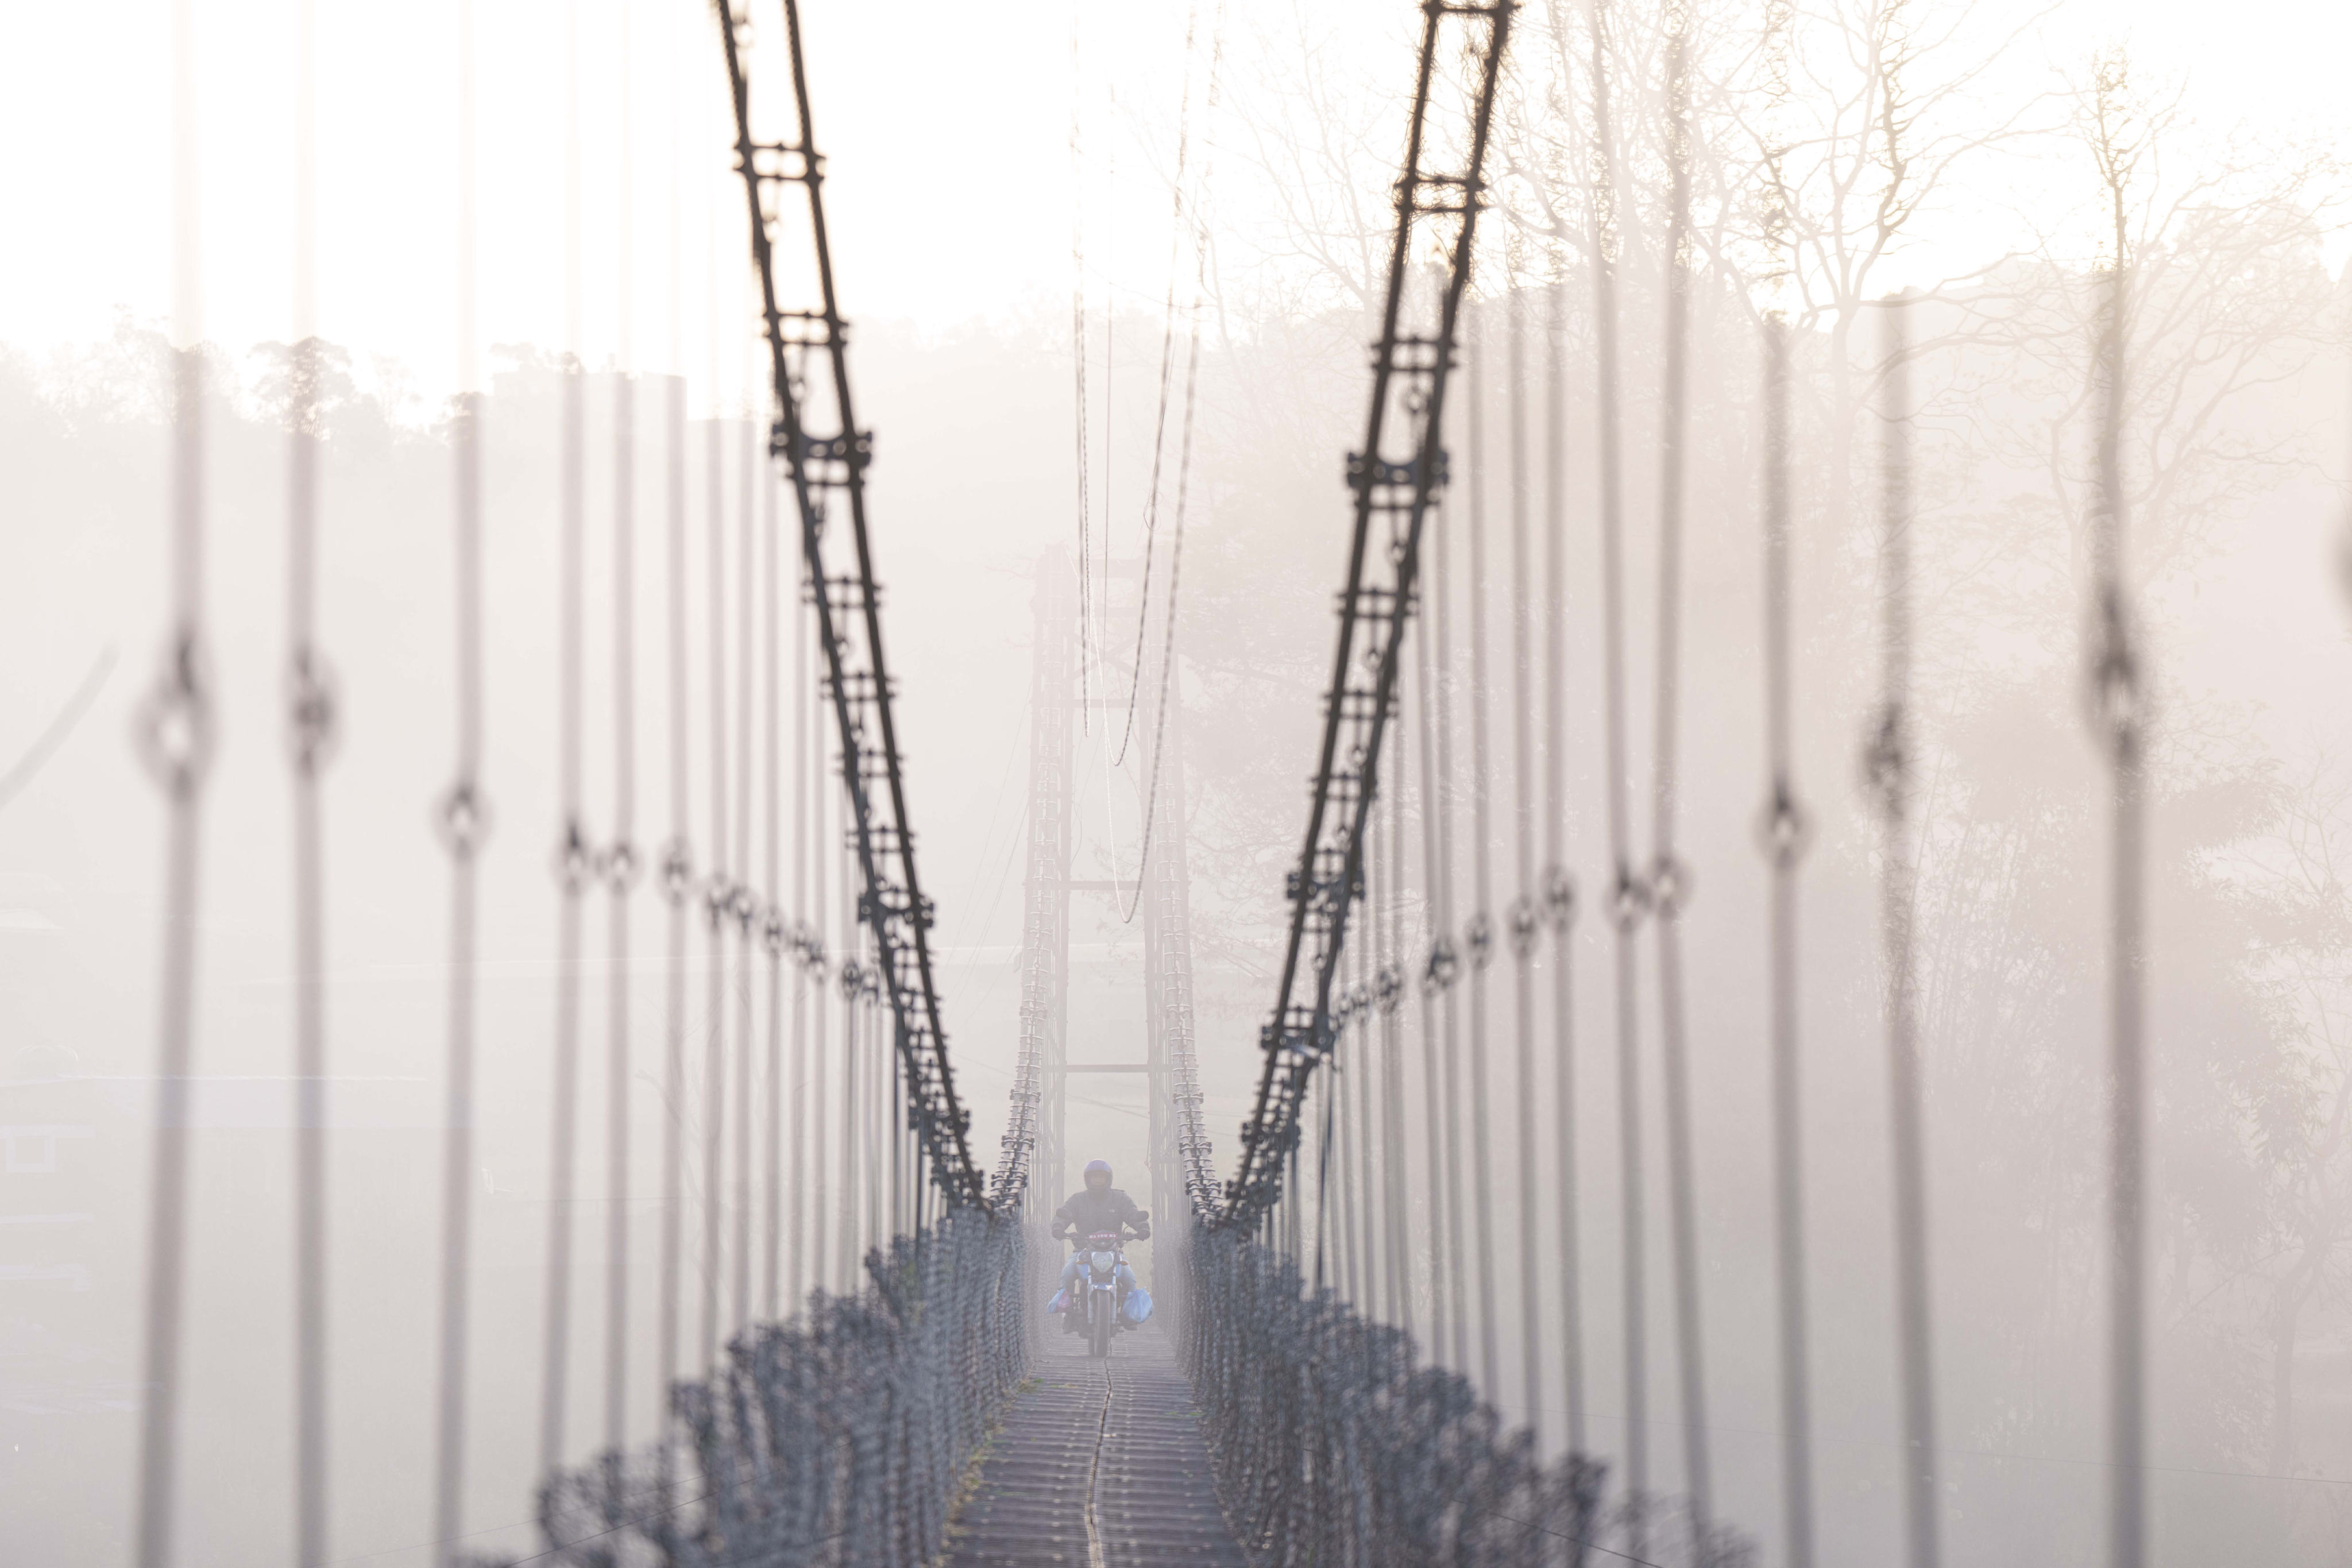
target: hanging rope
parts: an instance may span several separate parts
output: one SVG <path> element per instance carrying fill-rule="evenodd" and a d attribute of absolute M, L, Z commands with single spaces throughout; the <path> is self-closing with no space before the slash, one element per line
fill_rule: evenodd
<path fill-rule="evenodd" d="M 1204 157 L 1196 215 L 1193 296 L 1191 310 L 1179 463 L 1153 739 L 1151 773 L 1147 793 L 1139 859 L 1137 896 L 1124 912 L 1122 923 L 1131 922 L 1141 896 L 1141 885 L 1150 867 L 1160 800 L 1171 703 L 1181 699 L 1175 681 L 1177 626 L 1197 406 L 1201 342 L 1200 317 L 1207 291 L 1208 226 L 1205 199 L 1211 160 Z M 1216 18 L 1206 107 L 1212 117 L 1217 108 L 1224 10 L 1221 0 Z M 1150 552 L 1148 540 L 1142 598 L 1148 605 Z M 1138 674 L 1140 678 L 1141 626 L 1139 622 Z"/>
<path fill-rule="evenodd" d="M 453 1568 L 460 1529 L 464 1458 L 473 1122 L 477 860 L 489 820 L 479 781 L 483 721 L 481 591 L 481 440 L 476 321 L 478 191 L 476 163 L 477 110 L 472 0 L 459 0 L 457 47 L 458 104 L 457 405 L 452 427 L 455 503 L 456 756 L 453 783 L 441 797 L 437 826 L 451 864 L 450 963 L 442 1198 L 437 1383 L 432 1541 L 436 1541 L 436 1568 Z"/>
<path fill-rule="evenodd" d="M 752 1321 L 752 1194 L 757 1153 L 751 1138 L 755 1100 L 753 976 L 760 908 L 754 889 L 752 793 L 757 670 L 755 653 L 758 566 L 758 496 L 765 472 L 753 414 L 757 371 L 747 351 L 744 361 L 742 418 L 739 428 L 737 540 L 733 575 L 737 589 L 734 863 L 731 897 L 735 1060 L 731 1098 L 735 1152 L 732 1191 L 732 1325 L 739 1333 Z M 745 277 L 745 316 L 751 316 L 751 289 Z"/>
<path fill-rule="evenodd" d="M 1167 289 L 1163 308 L 1163 338 L 1157 387 L 1152 459 L 1145 509 L 1145 531 L 1130 683 L 1120 741 L 1112 763 L 1122 765 L 1131 741 L 1141 680 L 1162 479 L 1176 336 L 1179 260 L 1188 228 L 1194 235 L 1196 298 L 1192 306 L 1194 351 L 1185 395 L 1189 404 L 1197 360 L 1198 286 L 1208 238 L 1204 214 L 1188 225 L 1185 184 L 1191 145 L 1192 80 L 1198 8 L 1197 0 L 1187 14 L 1184 45 L 1185 68 L 1181 89 L 1175 172 L 1171 185 L 1172 211 Z M 1221 1 L 1213 28 L 1212 57 L 1205 98 L 1213 114 L 1217 96 L 1216 68 L 1222 58 L 1223 6 Z M 1204 205 L 1208 174 L 1205 158 L 1199 192 L 1192 205 Z M 1182 443 L 1181 467 L 1189 469 L 1190 439 Z M 1169 616 L 1172 622 L 1175 605 L 1171 595 Z"/>
<path fill-rule="evenodd" d="M 296 5 L 294 256 L 288 537 L 288 642 L 285 724 L 293 789 L 295 1025 L 293 1136 L 295 1219 L 295 1538 L 298 1562 L 324 1563 L 328 1555 L 327 1239 L 325 916 L 320 773 L 337 748 L 338 697 L 333 674 L 317 643 L 318 482 L 323 421 L 320 400 L 320 349 L 317 323 L 315 0 L 299 0 Z"/>
<path fill-rule="evenodd" d="M 759 466 L 760 533 L 762 549 L 762 692 L 764 700 L 762 783 L 765 854 L 759 939 L 767 975 L 767 1047 L 764 1071 L 764 1123 L 761 1141 L 766 1163 L 765 1214 L 761 1316 L 772 1321 L 783 1314 L 784 1163 L 787 1136 L 783 1120 L 783 973 L 787 937 L 782 909 L 782 803 L 785 782 L 782 774 L 781 680 L 782 676 L 782 536 L 778 509 L 778 486 L 772 468 L 764 462 Z"/>
<path fill-rule="evenodd" d="M 2108 976 L 2109 1089 L 2109 1546 L 2113 1568 L 2140 1568 L 2147 1554 L 2146 1488 L 2147 1230 L 2145 1209 L 2147 1082 L 2143 1032 L 2146 905 L 2146 669 L 2137 640 L 2124 559 L 2126 496 L 2122 471 L 2130 276 L 2125 171 L 2102 150 L 2113 201 L 2113 246 L 2096 357 L 2098 399 L 2097 486 L 2091 529 L 2094 604 L 2087 671 L 2094 728 L 2109 770 L 2110 889 Z"/>
<path fill-rule="evenodd" d="M 1515 894 L 1506 921 L 1513 961 L 1515 1071 L 1514 1140 L 1517 1154 L 1517 1203 L 1519 1216 L 1520 1355 L 1525 1417 L 1540 1447 L 1541 1373 L 1541 1304 L 1536 1266 L 1540 1243 L 1537 1207 L 1535 1016 L 1532 968 L 1539 927 L 1535 900 L 1532 689 L 1536 672 L 1533 661 L 1527 416 L 1525 291 L 1517 256 L 1513 254 L 1507 282 L 1507 391 L 1510 499 L 1513 803 Z M 1512 250 L 1518 251 L 1520 230 L 1512 230 Z M 1488 1398 L 1499 1398 L 1499 1384 L 1489 1384 Z"/>
<path fill-rule="evenodd" d="M 1788 1568 L 1812 1568 L 1815 1556 L 1804 1225 L 1801 1068 L 1798 1007 L 1798 870 L 1811 838 L 1811 824 L 1793 782 L 1793 740 L 1790 387 L 1791 341 L 1788 319 L 1777 298 L 1765 314 L 1764 655 L 1768 792 L 1761 839 L 1771 870 L 1769 947 L 1771 1079 L 1783 1529 Z M 1768 157 L 1772 190 L 1766 222 L 1776 296 L 1789 279 L 1790 209 L 1779 123 L 1788 97 L 1794 12 L 1790 0 L 1770 0 L 1766 11 L 1765 58 L 1770 94 L 1768 110 L 1776 138 Z"/>
<path fill-rule="evenodd" d="M 1593 139 L 1588 188 L 1591 230 L 1589 250 L 1594 287 L 1602 563 L 1604 718 L 1607 813 L 1612 878 L 1610 912 L 1613 933 L 1621 1208 L 1622 1326 L 1626 1425 L 1624 1522 L 1626 1551 L 1636 1558 L 1648 1554 L 1648 1447 L 1645 1226 L 1634 935 L 1649 901 L 1649 889 L 1633 868 L 1630 837 L 1626 737 L 1625 630 L 1618 334 L 1615 156 L 1611 114 L 1608 0 L 1591 0 Z"/>
<path fill-rule="evenodd" d="M 1441 793 L 1432 711 L 1434 706 L 1433 644 L 1441 640 L 1442 613 L 1433 606 L 1429 634 L 1415 640 L 1417 673 L 1414 715 L 1421 791 L 1421 851 L 1426 946 L 1421 978 L 1419 1018 L 1423 1049 L 1431 1321 L 1427 1350 L 1433 1360 L 1446 1356 L 1455 1341 L 1448 1335 L 1450 1293 L 1443 1277 L 1448 1266 L 1448 1185 L 1458 1171 L 1446 1158 L 1441 1037 L 1437 1023 L 1438 993 L 1451 984 L 1459 964 L 1444 923 L 1438 848 Z M 1442 520 L 1432 539 L 1433 562 L 1443 557 Z M 1442 584 L 1442 567 L 1433 571 L 1433 590 Z"/>
<path fill-rule="evenodd" d="M 564 345 L 561 363 L 559 458 L 558 837 L 552 862 L 559 895 L 547 1230 L 544 1271 L 540 1466 L 551 1470 L 564 1457 L 576 1127 L 583 900 L 595 861 L 583 820 L 581 744 L 582 716 L 585 458 L 584 375 L 581 359 L 581 190 L 577 10 L 566 10 L 562 246 Z"/>
<path fill-rule="evenodd" d="M 709 873 L 703 884 L 706 973 L 702 1096 L 702 1270 L 700 1361 L 706 1370 L 716 1362 L 720 1345 L 721 1266 L 725 1068 L 726 921 L 735 898 L 729 876 L 724 463 L 719 313 L 714 277 L 711 296 L 710 413 L 705 441 L 707 700 L 709 717 Z M 716 272 L 718 226 L 714 205 L 712 227 L 712 272 Z"/>
<path fill-rule="evenodd" d="M 1492 847 L 1492 752 L 1489 715 L 1487 522 L 1486 501 L 1488 446 L 1484 419 L 1486 372 L 1485 343 L 1488 310 L 1473 309 L 1468 331 L 1469 574 L 1468 585 L 1472 773 L 1473 910 L 1464 938 L 1471 966 L 1468 1053 L 1471 1087 L 1471 1113 L 1467 1147 L 1475 1211 L 1480 1387 L 1493 1399 L 1499 1392 L 1499 1372 L 1493 1179 L 1490 1146 L 1489 972 L 1494 955 Z"/>
<path fill-rule="evenodd" d="M 1913 750 L 1909 710 L 1911 658 L 1908 348 L 1905 300 L 1900 295 L 1885 303 L 1881 584 L 1882 686 L 1875 730 L 1865 757 L 1865 773 L 1880 818 L 1880 918 L 1893 1134 L 1898 1331 L 1902 1363 L 1906 1521 L 1910 1568 L 1936 1568 L 1939 1561 L 1922 1083 L 1916 1036 L 1913 942 L 1916 875 L 1909 816 Z"/>
<path fill-rule="evenodd" d="M 1810 1568 L 1813 1558 L 1804 1225 L 1801 1058 L 1798 1027 L 1797 871 L 1811 833 L 1792 779 L 1790 636 L 1791 632 L 1789 397 L 1790 334 L 1785 319 L 1774 313 L 1766 320 L 1765 657 L 1769 792 L 1762 835 L 1772 874 L 1769 949 L 1773 1140 L 1781 1406 L 1781 1440 L 1786 1549 L 1790 1568 Z"/>
<path fill-rule="evenodd" d="M 1675 834 L 1678 793 L 1681 595 L 1690 348 L 1691 232 L 1690 14 L 1678 3 L 1667 8 L 1667 145 L 1671 195 L 1665 265 L 1667 302 L 1662 416 L 1656 671 L 1653 763 L 1654 855 L 1650 883 L 1659 957 L 1660 1030 L 1673 1247 L 1677 1360 L 1687 1514 L 1694 1561 L 1710 1563 L 1715 1553 L 1700 1289 L 1701 1284 L 1680 918 L 1691 892 L 1690 877 L 1677 852 Z"/>
<path fill-rule="evenodd" d="M 688 626 L 688 474 L 681 204 L 682 174 L 677 26 L 664 29 L 671 41 L 668 208 L 669 369 L 665 384 L 665 487 L 667 805 L 668 830 L 660 869 L 660 891 L 667 910 L 663 1080 L 662 1204 L 656 1409 L 662 1416 L 656 1495 L 666 1507 L 672 1494 L 676 1458 L 670 1392 L 679 1373 L 687 1121 L 687 951 L 694 874 L 689 837 L 689 654 Z"/>
<path fill-rule="evenodd" d="M 617 110 L 621 153 L 615 181 L 617 199 L 616 363 L 614 395 L 611 621 L 614 784 L 612 835 L 601 868 L 608 897 L 605 1369 L 603 1447 L 617 1453 L 626 1437 L 631 1175 L 630 901 L 641 866 L 635 842 L 635 420 L 633 313 L 635 224 L 628 9 L 624 4 L 618 16 L 621 69 Z"/>
<path fill-rule="evenodd" d="M 1564 1391 L 1569 1452 L 1586 1453 L 1580 1268 L 1579 1146 L 1572 973 L 1575 889 L 1565 862 L 1567 628 L 1565 452 L 1567 420 L 1565 388 L 1566 288 L 1556 256 L 1549 286 L 1546 363 L 1546 463 L 1545 845 L 1544 919 L 1551 932 L 1556 1133 L 1559 1140 L 1559 1229 Z"/>
<path fill-rule="evenodd" d="M 215 738 L 214 697 L 205 644 L 203 555 L 206 524 L 203 408 L 205 380 L 198 214 L 194 16 L 190 0 L 176 0 L 173 20 L 173 304 L 169 623 L 162 668 L 139 716 L 142 761 L 165 798 L 167 811 L 159 1040 L 142 1353 L 143 1397 L 140 1436 L 136 1559 L 140 1568 L 164 1568 L 172 1555 L 186 1211 L 201 811 Z"/>

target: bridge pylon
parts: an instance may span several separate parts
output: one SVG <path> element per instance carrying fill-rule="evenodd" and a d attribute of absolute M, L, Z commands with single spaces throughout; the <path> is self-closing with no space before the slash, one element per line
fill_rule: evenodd
<path fill-rule="evenodd" d="M 1113 695 L 1090 696 L 1080 689 L 1075 579 L 1068 557 L 1056 551 L 1041 555 L 1034 596 L 1032 712 L 1022 965 L 1023 989 L 1014 1112 L 1029 1120 L 1031 1218 L 1040 1228 L 1040 1258 L 1057 1255 L 1041 1233 L 1048 1215 L 1076 1183 L 1069 1168 L 1066 1090 L 1070 1072 L 1143 1074 L 1146 1079 L 1148 1131 L 1144 1159 L 1156 1216 L 1181 1229 L 1189 1189 L 1215 1186 L 1208 1142 L 1202 1128 L 1195 1026 L 1181 712 L 1172 685 L 1164 719 L 1156 710 L 1136 713 L 1139 803 L 1148 817 L 1140 886 L 1118 879 L 1076 879 L 1076 721 L 1089 704 L 1106 715 L 1126 704 Z M 1141 922 L 1144 940 L 1143 1059 L 1131 1062 L 1068 1060 L 1071 895 L 1079 892 L 1106 894 Z M 1113 578 L 1140 578 L 1139 567 L 1113 565 Z"/>

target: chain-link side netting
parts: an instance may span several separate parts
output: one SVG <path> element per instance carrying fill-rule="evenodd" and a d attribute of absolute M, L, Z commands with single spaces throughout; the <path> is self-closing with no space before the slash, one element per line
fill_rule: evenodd
<path fill-rule="evenodd" d="M 490 1562 L 573 1564 L 581 1568 L 919 1568 L 943 1552 L 950 1514 L 982 1439 L 1027 1368 L 1026 1252 L 1019 1215 L 959 1206 L 923 1235 L 867 1254 L 868 1287 L 856 1296 L 813 1295 L 804 1313 L 787 1322 L 760 1325 L 735 1339 L 721 1368 L 673 1389 L 674 1441 L 558 1473 L 541 1488 L 539 1514 L 549 1550 L 539 1555 Z"/>
<path fill-rule="evenodd" d="M 1234 1229 L 1195 1223 L 1192 1236 L 1181 1343 L 1227 1518 L 1244 1551 L 1263 1568 L 1311 1564 L 1352 1568 L 1478 1568 L 1612 1561 L 1604 1547 L 1616 1523 L 1603 1505 L 1604 1467 L 1580 1455 L 1543 1462 L 1528 1432 L 1510 1432 L 1459 1373 L 1419 1364 L 1411 1336 L 1395 1328 L 1366 1321 L 1329 1292 L 1309 1295 L 1295 1265 Z M 1727 1531 L 1702 1555 L 1710 1568 L 1752 1562 L 1752 1549 Z M 1668 1549 L 1656 1560 L 1679 1565 L 1699 1554 Z M 1674 1510 L 1653 1500 L 1652 1521 Z"/>

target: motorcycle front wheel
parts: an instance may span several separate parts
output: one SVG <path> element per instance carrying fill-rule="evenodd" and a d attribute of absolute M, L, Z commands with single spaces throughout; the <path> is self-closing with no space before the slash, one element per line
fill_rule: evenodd
<path fill-rule="evenodd" d="M 1093 1358 L 1108 1358 L 1115 1325 L 1116 1310 L 1104 1293 L 1097 1293 L 1091 1298 L 1090 1353 Z"/>

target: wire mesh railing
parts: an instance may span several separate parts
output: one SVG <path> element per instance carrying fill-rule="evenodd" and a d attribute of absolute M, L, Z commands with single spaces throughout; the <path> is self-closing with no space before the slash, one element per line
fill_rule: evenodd
<path fill-rule="evenodd" d="M 997 1411 L 1027 1371 L 1026 1306 L 1030 1273 L 1019 1215 L 960 1205 L 919 1235 L 866 1255 L 867 1285 L 856 1294 L 815 1294 L 792 1321 L 760 1324 L 739 1336 L 709 1374 L 672 1389 L 673 1436 L 626 1455 L 609 1454 L 547 1479 L 537 1504 L 547 1549 L 532 1556 L 480 1558 L 483 1564 L 561 1563 L 609 1568 L 660 1563 L 679 1568 L 909 1568 L 939 1559 L 955 1502 Z"/>

